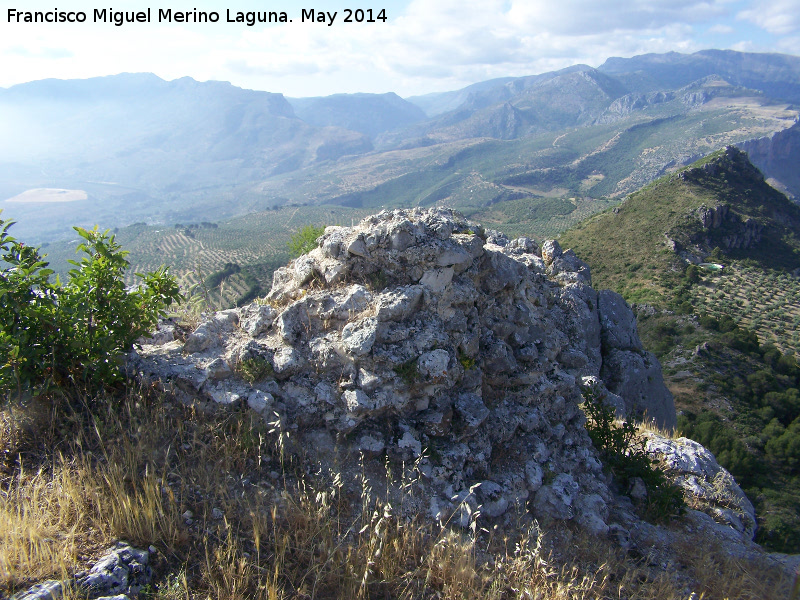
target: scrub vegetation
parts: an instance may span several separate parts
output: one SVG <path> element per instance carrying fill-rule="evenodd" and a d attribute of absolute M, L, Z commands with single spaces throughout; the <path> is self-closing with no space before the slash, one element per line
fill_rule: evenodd
<path fill-rule="evenodd" d="M 590 264 L 594 287 L 614 289 L 625 297 L 638 313 L 639 331 L 646 348 L 656 354 L 664 367 L 665 381 L 675 396 L 680 431 L 710 449 L 741 485 L 756 508 L 758 523 L 757 541 L 777 551 L 800 553 L 800 471 L 798 465 L 800 414 L 800 372 L 796 356 L 798 348 L 795 320 L 800 311 L 797 294 L 800 247 L 791 224 L 800 222 L 800 209 L 765 183 L 756 170 L 732 163 L 730 156 L 721 150 L 680 172 L 664 177 L 628 197 L 618 208 L 592 218 L 566 233 L 560 240 Z M 718 228 L 703 232 L 697 209 L 726 205 L 743 220 L 756 220 L 762 231 L 760 242 L 722 251 L 724 236 L 737 236 L 737 221 L 727 220 Z M 725 265 L 719 272 L 690 264 L 667 245 L 668 237 L 686 251 L 705 243 L 706 261 Z"/>

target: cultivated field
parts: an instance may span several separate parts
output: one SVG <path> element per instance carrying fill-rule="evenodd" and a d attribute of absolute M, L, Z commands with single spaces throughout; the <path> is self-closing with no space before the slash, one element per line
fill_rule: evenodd
<path fill-rule="evenodd" d="M 717 319 L 725 315 L 733 317 L 739 324 L 756 332 L 760 343 L 772 343 L 783 352 L 792 351 L 796 353 L 800 350 L 800 279 L 784 272 L 765 271 L 761 269 L 734 264 L 728 266 L 719 274 L 706 273 L 703 283 L 692 287 L 693 301 L 697 313 L 705 312 Z"/>

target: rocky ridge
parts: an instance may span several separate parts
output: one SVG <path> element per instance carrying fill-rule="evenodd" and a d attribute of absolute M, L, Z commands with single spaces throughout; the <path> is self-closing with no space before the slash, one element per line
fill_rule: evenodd
<path fill-rule="evenodd" d="M 318 463 L 323 473 L 345 472 L 344 481 L 354 480 L 355 471 L 377 481 L 385 474 L 385 460 L 415 470 L 413 490 L 394 490 L 406 511 L 468 528 L 478 515 L 510 525 L 517 511 L 543 519 L 573 520 L 597 534 L 613 533 L 633 543 L 650 544 L 665 533 L 642 522 L 615 493 L 583 426 L 581 385 L 597 384 L 621 413 L 646 415 L 665 428 L 674 425 L 675 411 L 656 359 L 643 350 L 631 309 L 615 292 L 593 290 L 588 265 L 553 241 L 513 240 L 484 229 L 449 209 L 384 211 L 351 228 L 328 227 L 314 250 L 275 272 L 273 287 L 265 302 L 208 315 L 185 339 L 167 322 L 129 358 L 130 372 L 145 380 L 156 380 L 183 401 L 207 408 L 244 402 L 290 436 L 295 449 Z M 703 448 L 689 441 L 658 438 L 649 444 L 695 498 L 692 520 L 743 552 L 754 552 L 752 507 L 730 477 Z"/>

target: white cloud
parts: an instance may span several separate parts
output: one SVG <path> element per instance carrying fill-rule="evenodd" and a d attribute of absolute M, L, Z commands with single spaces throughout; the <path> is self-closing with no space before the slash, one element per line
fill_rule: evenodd
<path fill-rule="evenodd" d="M 394 91 L 406 95 L 454 89 L 482 79 L 538 73 L 581 62 L 596 66 L 611 56 L 630 56 L 644 52 L 694 51 L 702 48 L 697 32 L 726 33 L 739 48 L 755 39 L 750 21 L 776 34 L 767 48 L 759 41 L 760 50 L 797 52 L 779 36 L 797 31 L 800 12 L 800 0 L 748 0 L 745 8 L 731 0 L 567 0 L 411 0 L 404 8 L 393 6 L 386 23 L 343 24 L 342 8 L 331 0 L 320 0 L 319 8 L 340 11 L 334 26 L 299 23 L 299 8 L 270 5 L 269 10 L 287 10 L 295 23 L 265 27 L 248 27 L 222 24 L 202 26 L 143 24 L 116 27 L 107 25 L 18 27 L 4 24 L 0 45 L 0 86 L 43 77 L 85 77 L 129 71 L 151 71 L 165 78 L 223 79 L 244 87 L 282 92 L 293 96 L 362 91 L 377 92 Z M 220 0 L 199 0 L 198 9 L 225 11 Z M 241 9 L 265 9 L 257 2 L 242 0 Z M 146 2 L 125 2 L 126 6 Z M 396 5 L 401 0 L 385 0 Z"/>
<path fill-rule="evenodd" d="M 739 18 L 753 23 L 770 33 L 782 35 L 790 34 L 800 30 L 800 0 L 758 0 L 750 7 L 737 14 Z"/>
<path fill-rule="evenodd" d="M 734 32 L 734 28 L 728 25 L 719 24 L 711 27 L 708 30 L 709 33 L 722 34 L 730 34 Z"/>

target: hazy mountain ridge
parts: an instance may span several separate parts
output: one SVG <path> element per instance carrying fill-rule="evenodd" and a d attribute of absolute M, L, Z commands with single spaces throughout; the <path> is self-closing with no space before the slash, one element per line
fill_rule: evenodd
<path fill-rule="evenodd" d="M 90 199 L 79 204 L 49 205 L 6 204 L 7 212 L 20 220 L 22 229 L 32 220 L 35 229 L 54 228 L 53 215 L 64 219 L 63 230 L 69 225 L 101 223 L 111 226 L 137 220 L 166 219 L 185 220 L 214 213 L 217 218 L 252 211 L 240 194 L 234 205 L 227 201 L 234 186 L 256 181 L 351 153 L 363 153 L 372 147 L 367 135 L 337 127 L 314 127 L 299 119 L 283 95 L 241 89 L 222 82 L 199 83 L 189 78 L 166 82 L 150 74 L 125 75 L 77 81 L 50 80 L 15 86 L 0 93 L 0 130 L 5 143 L 0 145 L 0 168 L 8 169 L 9 177 L 0 182 L 0 193 L 5 199 L 30 188 L 51 187 L 86 189 Z"/>
<path fill-rule="evenodd" d="M 718 75 L 735 85 L 759 90 L 774 98 L 796 102 L 800 100 L 800 58 L 791 55 L 744 53 L 728 50 L 704 50 L 689 55 L 672 52 L 664 54 L 647 54 L 630 58 L 609 58 L 598 70 L 617 77 L 632 90 L 645 92 L 664 87 L 681 87 L 709 75 Z"/>
<path fill-rule="evenodd" d="M 309 124 L 318 127 L 334 126 L 360 132 L 373 138 L 383 132 L 408 126 L 419 121 L 426 119 L 426 115 L 420 107 L 399 97 L 393 93 L 384 94 L 339 94 L 325 97 L 305 98 L 293 98 L 287 99 L 297 116 Z"/>
<path fill-rule="evenodd" d="M 286 99 L 280 94 L 243 90 L 222 82 L 199 83 L 188 78 L 167 82 L 148 74 L 130 74 L 79 81 L 42 80 L 0 91 L 0 166 L 0 198 L 9 198 L 34 187 L 85 190 L 87 200 L 60 204 L 2 203 L 7 215 L 19 221 L 18 231 L 40 242 L 70 235 L 69 225 L 113 227 L 141 221 L 157 224 L 215 221 L 287 204 L 334 204 L 380 208 L 445 203 L 489 222 L 518 222 L 522 213 L 549 215 L 556 197 L 567 222 L 553 221 L 550 237 L 584 216 L 583 208 L 624 196 L 666 172 L 728 144 L 768 137 L 795 124 L 799 111 L 785 99 L 800 82 L 799 58 L 787 56 L 700 53 L 610 60 L 600 69 L 579 65 L 551 73 L 483 82 L 452 93 L 413 99 L 436 117 L 424 118 L 423 109 L 393 94 L 345 94 L 324 98 Z M 783 164 L 774 159 L 758 163 L 778 184 L 798 196 L 790 155 Z M 737 60 L 745 65 L 746 75 L 730 75 Z M 781 100 L 769 94 L 780 87 Z"/>

